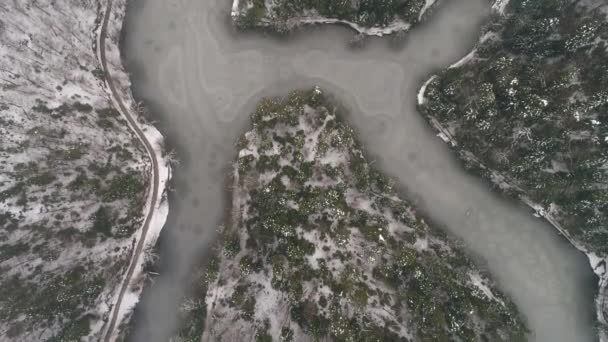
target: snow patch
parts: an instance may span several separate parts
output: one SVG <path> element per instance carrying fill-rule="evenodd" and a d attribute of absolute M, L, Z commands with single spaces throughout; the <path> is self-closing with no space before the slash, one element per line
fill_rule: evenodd
<path fill-rule="evenodd" d="M 449 66 L 449 69 L 458 68 L 464 65 L 473 59 L 477 51 L 477 49 L 473 49 L 472 51 L 455 63 Z"/>
<path fill-rule="evenodd" d="M 503 305 L 504 306 L 505 305 L 503 301 L 495 296 L 491 290 L 485 283 L 484 279 L 482 277 L 479 273 L 469 273 L 469 276 L 471 281 L 473 285 L 480 289 L 483 294 L 487 297 L 487 299 L 497 302 Z"/>
<path fill-rule="evenodd" d="M 426 13 L 437 1 L 438 0 L 426 0 L 424 5 L 422 9 L 418 18 L 419 21 L 421 21 Z"/>
<path fill-rule="evenodd" d="M 425 95 L 426 89 L 431 82 L 438 76 L 434 75 L 426 81 L 423 85 L 419 91 L 417 96 L 418 104 L 419 105 L 424 105 L 426 101 Z"/>
<path fill-rule="evenodd" d="M 380 37 L 398 32 L 406 32 L 411 28 L 411 24 L 405 22 L 399 19 L 394 21 L 385 27 L 373 27 L 367 28 L 355 23 L 345 20 L 331 18 L 327 18 L 319 16 L 309 16 L 307 17 L 302 17 L 289 20 L 289 26 L 295 26 L 301 24 L 343 24 L 348 26 L 359 33 L 370 36 L 376 36 Z"/>
<path fill-rule="evenodd" d="M 511 0 L 496 0 L 492 6 L 492 10 L 502 15 L 504 15 L 505 14 L 505 10 L 510 1 Z"/>

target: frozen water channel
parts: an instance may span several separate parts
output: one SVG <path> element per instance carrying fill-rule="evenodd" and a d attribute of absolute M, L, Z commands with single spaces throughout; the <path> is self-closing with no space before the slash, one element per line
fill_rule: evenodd
<path fill-rule="evenodd" d="M 437 137 L 415 109 L 417 89 L 432 72 L 453 63 L 468 53 L 476 41 L 480 26 L 489 13 L 488 0 L 449 0 L 439 7 L 427 23 L 411 32 L 402 47 L 391 46 L 390 38 L 369 40 L 363 49 L 351 51 L 346 44 L 354 34 L 343 27 L 317 27 L 304 30 L 283 40 L 259 34 L 234 32 L 229 22 L 230 0 L 132 0 L 128 13 L 123 47 L 127 65 L 132 74 L 136 96 L 152 108 L 162 131 L 179 153 L 182 162 L 175 172 L 176 186 L 168 225 L 162 237 L 163 261 L 160 277 L 144 297 L 138 319 L 136 339 L 143 341 L 166 341 L 166 335 L 174 325 L 178 301 L 191 265 L 207 248 L 222 218 L 225 201 L 225 173 L 235 156 L 234 142 L 248 123 L 248 116 L 260 96 L 285 93 L 291 89 L 319 85 L 337 97 L 351 112 L 348 119 L 359 132 L 363 142 L 380 167 L 397 180 L 408 194 L 429 217 L 463 240 L 470 251 L 491 270 L 500 285 L 513 299 L 527 318 L 535 341 L 591 341 L 595 340 L 593 301 L 595 279 L 584 255 L 576 251 L 547 224 L 533 216 L 529 210 L 492 192 L 482 181 L 466 174 L 447 146 Z"/>

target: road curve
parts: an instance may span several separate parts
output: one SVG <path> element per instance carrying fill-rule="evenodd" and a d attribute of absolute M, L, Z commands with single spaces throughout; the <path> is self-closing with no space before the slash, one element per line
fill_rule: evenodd
<path fill-rule="evenodd" d="M 118 94 L 114 81 L 107 66 L 105 40 L 106 42 L 108 24 L 112 8 L 113 0 L 108 0 L 101 28 L 98 46 L 104 77 L 113 97 L 118 105 L 121 112 L 128 121 L 130 127 L 134 132 L 145 147 L 151 161 L 152 167 L 151 181 L 152 187 L 151 199 L 149 209 L 146 215 L 145 219 L 137 245 L 131 256 L 131 258 L 127 272 L 120 289 L 119 295 L 111 310 L 111 317 L 104 334 L 103 340 L 107 342 L 111 340 L 114 331 L 116 326 L 121 304 L 125 293 L 129 285 L 135 269 L 137 265 L 137 261 L 143 250 L 146 236 L 152 219 L 159 194 L 159 170 L 157 157 L 153 148 L 135 119 L 125 105 Z"/>

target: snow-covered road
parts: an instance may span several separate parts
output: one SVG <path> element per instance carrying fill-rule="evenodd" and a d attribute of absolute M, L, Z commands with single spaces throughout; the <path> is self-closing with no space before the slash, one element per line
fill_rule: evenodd
<path fill-rule="evenodd" d="M 129 315 L 137 302 L 142 290 L 141 286 L 134 286 L 141 276 L 145 250 L 153 246 L 165 223 L 168 213 L 168 203 L 162 199 L 167 183 L 170 178 L 170 169 L 168 161 L 163 155 L 162 144 L 163 138 L 153 126 L 146 124 L 138 117 L 139 113 L 135 112 L 136 107 L 129 90 L 128 77 L 123 70 L 111 69 L 116 65 L 121 65 L 120 54 L 116 55 L 117 47 L 113 45 L 114 59 L 112 64 L 108 63 L 107 48 L 108 29 L 112 24 L 118 27 L 118 34 L 122 25 L 122 19 L 124 15 L 124 2 L 113 16 L 113 0 L 108 0 L 99 34 L 98 45 L 98 56 L 103 69 L 106 84 L 110 92 L 111 97 L 116 107 L 124 117 L 140 141 L 144 145 L 152 166 L 145 210 L 145 219 L 135 243 L 135 248 L 132 252 L 128 268 L 118 291 L 115 295 L 110 307 L 110 320 L 104 328 L 104 341 L 111 341 L 115 339 L 118 333 L 116 329 L 123 319 Z M 129 108 L 124 102 L 130 103 Z"/>

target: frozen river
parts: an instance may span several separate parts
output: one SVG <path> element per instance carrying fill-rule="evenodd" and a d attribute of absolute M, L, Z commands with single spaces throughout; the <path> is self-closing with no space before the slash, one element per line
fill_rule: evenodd
<path fill-rule="evenodd" d="M 182 162 L 175 172 L 176 191 L 172 199 L 169 222 L 162 236 L 163 258 L 160 277 L 144 297 L 137 321 L 136 337 L 137 341 L 166 341 L 166 334 L 173 328 L 179 299 L 192 263 L 203 257 L 222 219 L 225 200 L 224 180 L 227 168 L 235 156 L 234 142 L 247 126 L 249 114 L 262 95 L 284 94 L 291 89 L 319 85 L 331 93 L 351 111 L 348 121 L 359 131 L 362 141 L 379 166 L 398 181 L 405 191 L 429 217 L 462 240 L 471 252 L 489 269 L 504 291 L 510 295 L 526 317 L 536 341 L 595 341 L 593 296 L 596 282 L 584 255 L 576 251 L 547 224 L 533 216 L 529 210 L 490 191 L 488 185 L 466 173 L 445 144 L 439 140 L 415 109 L 417 89 L 431 73 L 453 63 L 468 53 L 476 41 L 481 24 L 489 13 L 488 0 L 450 0 L 438 8 L 427 23 L 411 32 L 402 47 L 394 47 L 390 38 L 369 40 L 363 49 L 353 50 L 346 45 L 354 33 L 342 27 L 312 27 L 285 39 L 235 32 L 229 22 L 230 0 L 132 0 L 129 8 L 123 47 L 127 65 L 132 74 L 136 96 L 151 108 L 169 142 L 178 152 Z"/>

